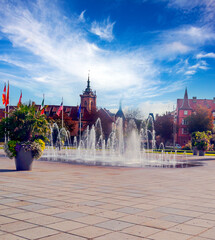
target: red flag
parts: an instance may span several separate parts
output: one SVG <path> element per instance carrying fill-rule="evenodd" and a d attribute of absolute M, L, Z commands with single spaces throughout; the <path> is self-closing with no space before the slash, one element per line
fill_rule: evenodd
<path fill-rule="evenodd" d="M 18 104 L 17 105 L 18 108 L 21 104 L 22 94 L 22 90 L 21 92 Z"/>
<path fill-rule="evenodd" d="M 6 103 L 6 84 L 5 84 L 2 96 L 2 101 L 4 106 Z"/>
<path fill-rule="evenodd" d="M 62 99 L 61 105 L 58 110 L 57 113 L 58 117 L 59 116 L 61 111 L 62 111 L 63 107 L 63 101 Z"/>
<path fill-rule="evenodd" d="M 9 103 L 9 80 L 8 83 L 7 93 L 5 105 L 6 107 Z"/>
<path fill-rule="evenodd" d="M 41 115 L 43 115 L 45 111 L 44 99 L 44 95 L 43 94 L 43 98 L 40 109 L 41 111 Z"/>
<path fill-rule="evenodd" d="M 45 109 L 44 107 L 41 111 L 41 115 L 43 115 L 45 111 Z"/>

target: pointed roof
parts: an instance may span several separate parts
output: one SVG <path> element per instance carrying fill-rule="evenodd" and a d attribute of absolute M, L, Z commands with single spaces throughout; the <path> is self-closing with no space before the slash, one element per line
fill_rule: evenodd
<path fill-rule="evenodd" d="M 90 87 L 90 78 L 88 73 L 87 87 L 84 92 L 85 93 L 91 93 L 92 91 Z"/>
<path fill-rule="evenodd" d="M 90 77 L 88 73 L 88 75 L 87 86 L 85 90 L 83 92 L 84 95 L 96 96 L 96 92 L 95 91 L 93 92 L 90 86 Z"/>
<path fill-rule="evenodd" d="M 122 110 L 122 108 L 121 104 L 122 106 L 121 101 L 120 99 L 119 109 L 116 114 L 115 117 L 118 118 L 120 117 L 121 118 L 124 120 L 125 120 L 125 118 L 124 114 Z"/>
<path fill-rule="evenodd" d="M 181 108 L 180 106 L 180 110 L 192 110 L 192 108 L 190 106 L 188 96 L 187 89 L 186 87 L 183 101 Z"/>

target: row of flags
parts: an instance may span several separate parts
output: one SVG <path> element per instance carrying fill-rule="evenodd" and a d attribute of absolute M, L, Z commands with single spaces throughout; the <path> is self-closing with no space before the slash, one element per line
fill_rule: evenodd
<path fill-rule="evenodd" d="M 8 83 L 8 87 L 6 92 L 6 82 L 5 84 L 2 96 L 2 100 L 4 106 L 5 105 L 6 108 L 8 104 L 9 106 L 9 81 Z"/>
<path fill-rule="evenodd" d="M 6 83 L 5 83 L 2 95 L 2 100 L 3 106 L 4 104 L 6 108 L 9 104 L 9 81 L 8 83 L 8 88 L 6 88 Z M 41 115 L 44 114 L 46 106 L 44 105 L 45 99 L 43 94 L 43 98 L 40 109 L 41 113 Z M 61 103 L 61 104 L 56 114 L 59 116 L 60 116 L 60 114 L 63 109 L 63 97 Z M 21 104 L 22 96 L 22 90 L 20 96 L 17 106 L 18 108 Z M 81 111 L 81 103 L 78 110 L 78 118 L 80 117 Z"/>
<path fill-rule="evenodd" d="M 6 89 L 6 83 L 5 83 L 2 95 L 2 100 L 3 106 L 4 104 L 6 108 L 9 104 L 9 83 L 8 81 L 8 86 Z M 17 106 L 18 108 L 21 104 L 22 94 L 22 90 L 20 96 Z"/>

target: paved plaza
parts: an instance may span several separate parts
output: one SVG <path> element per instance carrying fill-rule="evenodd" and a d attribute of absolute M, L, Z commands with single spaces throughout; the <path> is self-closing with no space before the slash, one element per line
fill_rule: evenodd
<path fill-rule="evenodd" d="M 143 239 L 160 240 L 202 240 L 215 239 L 215 160 L 204 161 L 205 165 L 200 167 L 180 168 L 175 169 L 169 168 L 126 168 L 86 166 L 58 163 L 35 161 L 33 167 L 33 171 L 27 172 L 16 172 L 14 161 L 1 156 L 0 161 L 0 240 L 9 240 L 39 239 L 48 240 L 84 240 L 88 239 L 103 240 L 139 240 Z"/>

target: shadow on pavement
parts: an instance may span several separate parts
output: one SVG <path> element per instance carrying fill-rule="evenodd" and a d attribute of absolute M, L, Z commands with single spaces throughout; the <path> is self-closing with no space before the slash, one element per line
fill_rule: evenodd
<path fill-rule="evenodd" d="M 15 172 L 17 170 L 13 169 L 0 169 L 0 173 L 3 172 Z"/>

